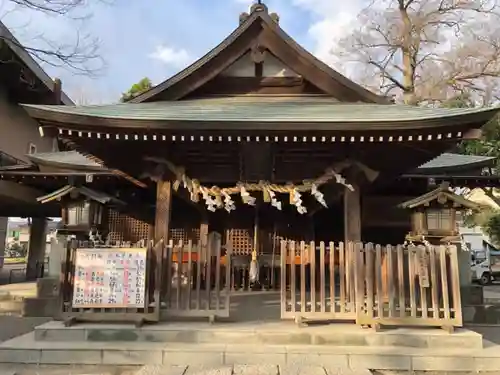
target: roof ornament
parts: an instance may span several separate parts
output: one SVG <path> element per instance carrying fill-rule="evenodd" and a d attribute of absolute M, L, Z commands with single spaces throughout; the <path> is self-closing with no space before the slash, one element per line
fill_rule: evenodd
<path fill-rule="evenodd" d="M 245 12 L 240 14 L 240 18 L 239 19 L 241 25 L 244 22 L 249 18 L 250 14 L 252 14 L 256 12 L 263 12 L 267 14 L 277 23 L 279 23 L 279 18 L 278 14 L 274 13 L 269 14 L 267 5 L 264 4 L 262 0 L 257 0 L 257 2 L 252 5 L 249 13 Z"/>

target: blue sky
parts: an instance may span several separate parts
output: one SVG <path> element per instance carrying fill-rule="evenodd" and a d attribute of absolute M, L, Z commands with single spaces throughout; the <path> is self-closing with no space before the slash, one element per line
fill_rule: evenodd
<path fill-rule="evenodd" d="M 81 12 L 92 13 L 93 17 L 84 23 L 69 18 L 49 16 L 20 8 L 12 9 L 11 0 L 0 0 L 0 9 L 3 21 L 23 43 L 35 46 L 40 42 L 39 36 L 61 43 L 72 43 L 78 28 L 82 34 L 89 32 L 100 39 L 102 57 L 106 62 L 106 67 L 99 76 L 90 78 L 74 74 L 63 68 L 43 66 L 52 77 L 60 77 L 63 82 L 63 88 L 74 101 L 86 103 L 103 103 L 117 101 L 123 91 L 127 90 L 133 83 L 147 75 L 156 84 L 182 69 L 214 47 L 238 25 L 239 13 L 248 10 L 253 0 L 115 0 L 95 1 Z M 364 0 L 266 0 L 271 12 L 277 12 L 281 18 L 280 25 L 301 44 L 327 63 L 334 64 L 330 51 L 336 40 L 348 31 Z"/>

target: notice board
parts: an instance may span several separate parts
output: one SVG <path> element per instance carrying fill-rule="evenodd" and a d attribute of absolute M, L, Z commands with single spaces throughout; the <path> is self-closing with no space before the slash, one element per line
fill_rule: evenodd
<path fill-rule="evenodd" d="M 76 249 L 75 262 L 74 285 L 72 303 L 72 308 L 145 308 L 147 248 L 91 248 L 89 249 Z"/>

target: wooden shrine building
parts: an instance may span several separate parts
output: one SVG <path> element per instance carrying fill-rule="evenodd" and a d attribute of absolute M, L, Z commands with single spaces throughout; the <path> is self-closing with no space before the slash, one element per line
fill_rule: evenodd
<path fill-rule="evenodd" d="M 496 116 L 497 108 L 463 109 L 424 108 L 393 104 L 390 99 L 377 95 L 352 82 L 308 53 L 279 27 L 279 17 L 262 4 L 254 4 L 249 14 L 241 14 L 238 28 L 209 53 L 184 70 L 127 103 L 93 106 L 24 105 L 26 112 L 39 122 L 41 135 L 56 136 L 67 149 L 77 151 L 92 160 L 71 177 L 79 161 L 58 174 L 68 180 L 68 187 L 45 199 L 62 199 L 67 214 L 77 191 L 95 201 L 96 195 L 81 188 L 106 190 L 108 198 L 103 205 L 121 206 L 118 214 L 108 215 L 109 229 L 113 220 L 135 220 L 142 229 L 140 233 L 125 224 L 114 239 L 122 241 L 127 233 L 138 233 L 131 241 L 153 240 L 148 286 L 154 289 L 145 301 L 169 316 L 183 312 L 189 315 L 229 315 L 229 291 L 242 285 L 232 269 L 240 267 L 256 282 L 252 264 L 267 265 L 266 284 L 281 285 L 281 316 L 355 319 L 363 310 L 366 315 L 374 305 L 379 313 L 384 313 L 383 301 L 388 303 L 389 318 L 406 307 L 401 291 L 396 304 L 390 296 L 403 286 L 378 273 L 385 258 L 389 275 L 416 277 L 411 261 L 417 252 L 407 252 L 403 268 L 403 249 L 361 247 L 367 255 L 354 251 L 358 243 L 402 244 L 411 228 L 410 213 L 397 206 L 434 188 L 429 183 L 449 179 L 440 168 L 418 169 L 464 140 L 479 137 L 481 127 Z M 427 311 L 418 313 L 423 325 L 461 325 L 461 318 L 451 319 L 449 314 L 458 314 L 460 295 L 457 284 L 450 292 L 446 316 L 438 316 L 437 299 L 424 299 L 424 283 L 412 284 L 411 288 L 420 288 L 417 294 L 437 314 L 430 318 Z M 56 176 L 49 155 L 33 161 L 45 170 L 8 172 L 2 178 L 38 179 L 37 175 Z M 457 273 L 456 250 L 435 249 L 425 258 L 435 272 L 433 260 Z M 379 299 L 373 306 L 363 307 L 355 292 L 363 285 Z M 190 300 L 200 296 L 200 283 L 205 283 L 205 308 Z M 435 293 L 445 288 L 434 273 L 428 277 Z M 67 299 L 64 311 L 83 314 L 84 310 L 73 311 Z M 212 288 L 217 296 L 214 308 L 210 295 Z M 227 292 L 225 302 L 218 301 L 222 291 Z M 372 283 L 358 278 L 373 277 L 378 281 Z M 97 186 L 102 178 L 114 182 Z M 187 272 L 187 281 L 182 279 L 180 269 Z M 60 169 L 63 162 L 51 160 Z M 478 184 L 483 176 L 475 176 Z"/>

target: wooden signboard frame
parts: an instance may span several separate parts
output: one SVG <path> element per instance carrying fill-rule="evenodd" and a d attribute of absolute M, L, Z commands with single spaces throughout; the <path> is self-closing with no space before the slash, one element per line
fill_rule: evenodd
<path fill-rule="evenodd" d="M 104 248 L 100 249 L 86 248 L 77 248 L 75 256 L 75 271 L 83 265 L 78 264 L 79 256 L 87 253 L 92 255 L 115 253 L 130 254 L 141 254 L 144 258 L 145 262 L 144 267 L 146 272 L 147 256 L 147 248 Z M 72 306 L 75 308 L 82 308 L 86 309 L 91 308 L 106 308 L 110 309 L 123 308 L 145 308 L 146 298 L 145 300 L 146 288 L 146 275 L 144 272 L 144 279 L 141 280 L 144 284 L 142 295 L 143 302 L 140 306 L 136 305 L 129 305 L 124 303 L 110 304 L 105 302 L 101 303 L 75 303 L 75 292 L 77 280 L 77 272 L 75 272 L 73 287 L 73 295 Z M 122 280 L 118 279 L 119 284 Z"/>
<path fill-rule="evenodd" d="M 161 305 L 159 288 L 161 284 L 161 268 L 162 263 L 161 258 L 164 248 L 162 240 L 154 246 L 152 242 L 149 243 L 147 248 L 129 248 L 125 249 L 117 248 L 103 248 L 102 251 L 146 251 L 146 259 L 145 292 L 144 300 L 146 304 L 141 308 L 135 307 L 115 306 L 111 307 L 101 306 L 73 306 L 74 281 L 76 256 L 78 250 L 76 241 L 72 241 L 68 245 L 65 258 L 62 263 L 61 276 L 60 309 L 60 314 L 59 319 L 64 321 L 66 326 L 79 322 L 134 322 L 138 327 L 147 322 L 158 322 L 160 318 L 160 309 Z M 100 251 L 96 247 L 95 251 Z"/>

